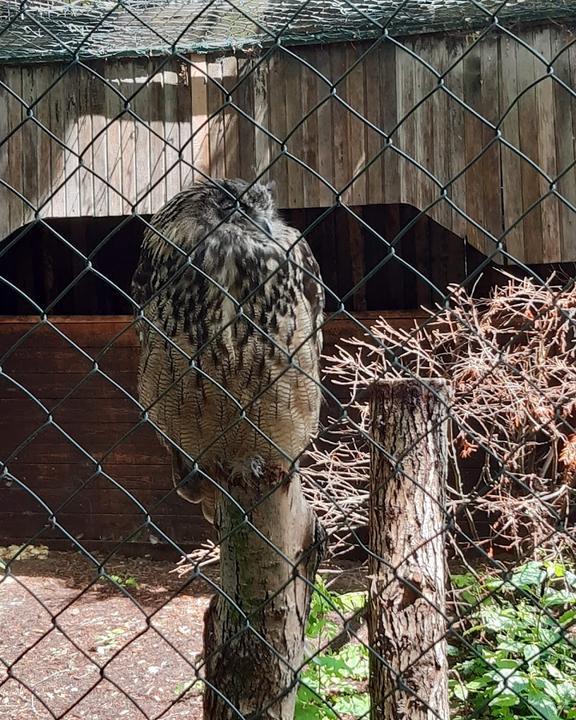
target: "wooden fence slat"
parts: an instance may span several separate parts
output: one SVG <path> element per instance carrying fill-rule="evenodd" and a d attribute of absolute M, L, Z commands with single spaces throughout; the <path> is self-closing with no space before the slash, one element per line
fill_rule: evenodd
<path fill-rule="evenodd" d="M 555 124 L 554 99 L 554 80 L 550 77 L 546 77 L 547 69 L 545 63 L 535 59 L 537 77 L 544 78 L 536 87 L 536 94 L 538 125 L 538 140 L 540 163 L 541 170 L 554 180 L 558 173 L 556 157 L 557 131 Z M 558 261 L 562 254 L 559 209 L 559 202 L 553 195 L 543 199 L 540 206 L 543 235 L 542 233 L 541 262 L 545 263 Z M 549 61 L 551 56 L 551 38 L 549 28 L 542 28 L 534 31 L 532 47 L 542 55 L 545 61 Z M 540 196 L 544 197 L 549 191 L 549 182 L 542 176 L 540 182 Z"/>
<path fill-rule="evenodd" d="M 192 87 L 191 67 L 187 63 L 181 62 L 178 73 L 179 81 L 176 87 L 176 103 L 178 119 L 179 133 L 179 144 L 181 155 L 181 160 L 179 164 L 180 180 L 180 188 L 188 187 L 193 181 L 193 142 L 192 138 L 193 126 L 192 95 Z"/>
<path fill-rule="evenodd" d="M 226 177 L 233 178 L 241 177 L 242 173 L 240 162 L 239 131 L 239 119 L 237 111 L 231 106 L 227 106 L 223 113 L 225 157 L 225 173 Z M 234 56 L 230 56 L 223 59 L 222 66 L 222 83 L 224 87 L 229 92 L 238 80 L 238 64 L 237 60 Z M 231 99 L 234 104 L 236 103 L 237 95 L 237 91 Z M 223 102 L 226 98 L 223 95 Z"/>
<path fill-rule="evenodd" d="M 147 87 L 149 104 L 147 109 L 148 125 L 150 129 L 149 136 L 150 170 L 150 200 L 151 212 L 155 212 L 161 208 L 166 201 L 166 178 L 167 160 L 166 153 L 167 147 L 165 143 L 165 117 L 164 96 L 166 84 L 166 72 L 157 72 L 157 59 L 151 59 L 148 65 Z"/>
<path fill-rule="evenodd" d="M 210 173 L 210 155 L 208 113 L 208 81 L 206 77 L 208 66 L 205 58 L 196 58 L 190 67 L 192 111 L 193 160 L 195 171 L 193 180 L 198 181 L 203 179 L 202 173 L 206 174 Z"/>
<path fill-rule="evenodd" d="M 135 81 L 135 64 L 131 61 L 124 63 L 124 71 L 120 79 L 120 89 L 122 96 L 119 100 L 122 106 L 118 111 L 124 110 L 119 120 L 120 126 L 120 136 L 122 179 L 122 212 L 129 215 L 137 201 L 137 194 L 136 175 L 137 171 L 136 156 L 136 137 L 137 133 L 136 122 L 129 111 L 134 108 L 130 99 L 136 88 Z M 107 174 L 106 167 L 100 167 L 100 173 L 106 178 Z M 101 85 L 101 92 L 105 95 L 113 91 L 106 89 Z M 105 124 L 110 120 L 106 115 L 103 119 Z M 129 104 L 128 108 L 124 108 L 125 103 Z M 103 135 L 104 143 L 107 136 Z M 97 161 L 95 156 L 95 166 Z M 96 155 L 96 146 L 94 150 Z"/>
<path fill-rule="evenodd" d="M 300 68 L 300 75 L 302 104 L 301 108 L 302 118 L 310 112 L 318 103 L 318 92 L 320 81 L 312 68 L 315 68 L 316 51 L 314 47 L 298 48 L 298 55 L 304 61 Z M 312 171 L 319 171 L 317 138 L 318 134 L 318 112 L 314 111 L 302 124 L 300 157 Z M 319 191 L 319 181 L 312 172 L 304 169 L 303 174 L 303 196 L 305 206 L 311 208 L 320 206 Z M 310 64 L 310 68 L 304 63 Z"/>
<path fill-rule="evenodd" d="M 173 61 L 162 73 L 163 81 L 162 92 L 158 106 L 158 112 L 160 116 L 164 115 L 163 134 L 166 143 L 162 149 L 165 164 L 164 191 L 164 201 L 168 201 L 181 189 L 181 171 L 179 157 L 179 151 L 182 146 L 182 142 L 180 134 L 181 126 L 180 110 L 178 102 L 179 98 L 178 88 L 182 83 L 179 63 Z"/>
<path fill-rule="evenodd" d="M 403 68 L 400 56 L 404 53 L 390 43 L 382 43 L 379 48 L 379 95 L 381 107 L 381 114 L 382 128 L 391 139 L 394 146 L 401 147 L 402 143 L 400 129 L 391 135 L 393 129 L 397 124 L 401 116 L 402 101 L 399 95 L 400 89 L 398 85 L 403 72 Z M 401 180 L 401 167 L 405 161 L 392 147 L 388 147 L 383 154 L 382 176 L 384 191 L 382 201 L 387 204 L 399 202 L 403 198 Z"/>
<path fill-rule="evenodd" d="M 290 153 L 298 159 L 302 159 L 304 142 L 303 127 L 300 123 L 303 116 L 303 75 L 304 69 L 299 61 L 294 58 L 290 58 L 285 65 L 286 108 L 286 134 L 294 132 L 287 143 Z M 288 207 L 296 207 L 300 205 L 304 196 L 304 187 L 305 181 L 303 168 L 295 160 L 289 159 L 287 163 L 288 177 Z"/>
<path fill-rule="evenodd" d="M 365 100 L 365 116 L 368 121 L 377 128 L 384 130 L 382 118 L 383 109 L 380 97 L 380 53 L 379 46 L 373 47 L 362 63 Z M 379 203 L 383 200 L 382 195 L 382 169 L 384 161 L 381 157 L 366 170 L 366 198 L 368 203 L 372 204 Z M 365 148 L 367 164 L 373 159 L 382 148 L 385 139 L 369 126 L 365 125 Z M 389 155 L 388 150 L 385 155 Z"/>
<path fill-rule="evenodd" d="M 363 169 L 366 163 L 366 151 L 365 144 L 366 140 L 365 123 L 348 111 L 348 120 L 347 129 L 348 139 L 354 138 L 354 142 L 348 142 L 348 162 L 350 170 L 350 180 L 356 175 L 356 179 L 350 189 L 349 195 L 350 203 L 354 205 L 360 205 L 365 202 L 367 190 L 367 174 Z M 364 73 L 364 59 L 350 72 L 345 81 L 345 96 L 348 104 L 356 110 L 362 117 L 366 116 Z M 357 49 L 353 46 L 348 46 L 346 53 L 347 66 L 350 67 L 356 62 L 364 48 Z"/>
<path fill-rule="evenodd" d="M 319 79 L 318 101 L 322 103 L 317 112 L 318 120 L 318 173 L 333 186 L 335 182 L 334 157 L 332 146 L 333 103 L 330 97 L 330 85 L 332 78 L 330 55 L 321 48 L 317 46 L 315 66 L 325 80 Z M 323 183 L 319 184 L 319 202 L 320 206 L 332 205 L 334 201 L 334 193 Z"/>
<path fill-rule="evenodd" d="M 531 161 L 539 166 L 540 156 L 538 144 L 538 126 L 536 89 L 532 87 L 523 94 L 518 103 L 519 117 L 523 119 L 519 124 L 520 149 Z M 542 224 L 541 207 L 537 204 L 522 220 L 524 239 L 524 257 L 527 262 L 537 262 L 537 258 L 541 255 L 542 231 Z M 526 160 L 522 160 L 521 173 L 522 210 L 524 212 L 540 199 L 540 176 Z M 533 54 L 521 46 L 517 46 L 516 52 L 518 81 L 518 93 L 525 91 L 535 80 L 537 76 L 535 59 Z M 533 39 L 533 33 L 529 32 L 526 38 L 530 44 Z"/>
<path fill-rule="evenodd" d="M 508 231 L 505 237 L 505 244 L 507 251 L 515 257 L 519 257 L 522 253 L 524 237 L 522 222 L 509 230 L 522 213 L 522 160 L 513 150 L 501 145 L 503 202 L 504 213 L 503 222 L 503 230 Z M 504 64 L 509 68 L 509 72 L 503 74 L 500 84 L 500 118 L 507 114 L 501 125 L 503 136 L 515 149 L 520 149 L 519 121 L 518 90 L 518 81 L 516 55 L 516 41 L 507 36 L 501 40 L 500 51 L 500 62 Z"/>
<path fill-rule="evenodd" d="M 209 119 L 208 125 L 209 131 L 210 175 L 214 178 L 224 178 L 226 173 L 225 154 L 225 123 L 223 106 L 224 102 L 224 94 L 221 88 L 223 77 L 223 64 L 221 59 L 207 62 L 207 70 L 209 78 L 207 82 L 207 98 L 208 102 L 207 111 Z"/>
<path fill-rule="evenodd" d="M 287 111 L 286 78 L 284 71 L 285 65 L 281 51 L 278 47 L 270 60 L 269 83 L 267 100 L 269 111 L 269 130 L 277 138 L 277 142 L 272 139 L 270 151 L 270 163 L 273 163 L 270 172 L 270 178 L 276 182 L 276 200 L 280 207 L 289 207 L 288 180 L 288 160 L 282 153 L 282 146 L 286 140 L 287 130 Z"/>
<path fill-rule="evenodd" d="M 150 132 L 148 124 L 149 110 L 151 101 L 149 83 L 147 85 L 149 62 L 138 58 L 134 63 L 134 91 L 135 95 L 132 101 L 132 106 L 135 116 L 135 155 L 136 177 L 136 210 L 141 213 L 149 213 L 153 212 L 150 193 L 152 167 L 150 156 Z"/>
<path fill-rule="evenodd" d="M 9 163 L 9 155 L 7 151 L 7 146 L 9 141 L 6 140 L 9 130 L 8 113 L 7 109 L 10 103 L 10 97 L 9 92 L 0 85 L 0 107 L 5 108 L 4 112 L 0 111 L 0 179 L 4 182 L 10 182 Z M 5 209 L 0 215 L 0 238 L 5 237 L 10 233 L 10 207 L 13 201 L 13 192 L 0 182 L 0 205 Z M 8 85 L 8 75 L 4 67 L 0 66 L 0 83 Z"/>
<path fill-rule="evenodd" d="M 559 176 L 576 160 L 574 142 L 574 131 L 576 98 L 558 82 L 554 82 L 553 86 L 554 102 L 554 112 L 556 131 L 556 165 Z M 573 90 L 576 86 L 572 79 L 570 45 L 571 38 L 568 32 L 551 35 L 551 56 L 558 55 L 553 64 L 555 76 Z M 566 205 L 561 203 L 560 207 L 561 239 L 561 260 L 569 260 L 571 256 L 571 248 L 576 232 L 576 212 Z M 576 166 L 567 171 L 558 182 L 558 192 L 576 209 Z"/>

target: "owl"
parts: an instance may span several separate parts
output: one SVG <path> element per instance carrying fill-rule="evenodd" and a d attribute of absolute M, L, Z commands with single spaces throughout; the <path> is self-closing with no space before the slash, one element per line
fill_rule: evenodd
<path fill-rule="evenodd" d="M 222 179 L 195 184 L 177 194 L 154 216 L 146 232 L 132 286 L 133 297 L 139 309 L 137 314 L 141 347 L 138 377 L 139 398 L 159 432 L 160 439 L 171 455 L 173 480 L 179 494 L 191 502 L 200 502 L 205 516 L 212 522 L 216 491 L 232 482 L 241 483 L 269 469 L 288 475 L 318 429 L 321 392 L 319 372 L 324 295 L 318 265 L 304 237 L 280 218 L 269 187 L 260 183 L 249 184 L 241 180 Z"/>

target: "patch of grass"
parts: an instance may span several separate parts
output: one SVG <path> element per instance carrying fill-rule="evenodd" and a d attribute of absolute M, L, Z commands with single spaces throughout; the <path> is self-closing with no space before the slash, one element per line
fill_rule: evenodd
<path fill-rule="evenodd" d="M 470 574 L 452 576 L 452 581 L 459 599 L 457 604 L 464 628 L 457 644 L 450 647 L 452 662 L 450 685 L 454 720 L 465 720 L 472 716 L 480 720 L 575 720 L 576 715 L 576 575 L 573 568 L 559 562 L 531 561 L 518 568 L 507 580 L 489 574 L 480 579 Z"/>
<path fill-rule="evenodd" d="M 301 682 L 297 697 L 295 720 L 331 720 L 336 718 L 364 716 L 369 710 L 369 697 L 367 691 L 368 667 L 368 649 L 360 643 L 351 642 L 338 651 L 332 653 L 326 646 L 342 629 L 342 617 L 349 617 L 366 604 L 366 592 L 352 592 L 341 595 L 329 592 L 322 580 L 317 580 L 316 587 L 313 593 L 307 629 L 308 653 L 312 656 L 301 675 Z"/>

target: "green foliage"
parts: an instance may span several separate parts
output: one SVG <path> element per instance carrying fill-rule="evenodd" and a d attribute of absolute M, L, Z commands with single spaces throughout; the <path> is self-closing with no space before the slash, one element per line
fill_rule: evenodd
<path fill-rule="evenodd" d="M 330 592 L 319 578 L 312 599 L 307 631 L 308 653 L 313 655 L 301 675 L 301 684 L 298 691 L 295 720 L 331 720 L 337 718 L 355 718 L 364 716 L 369 711 L 369 697 L 367 691 L 368 667 L 368 650 L 361 643 L 351 642 L 337 652 L 322 649 L 342 630 L 342 617 L 349 617 L 364 606 L 367 593 L 355 592 L 340 595 Z"/>
<path fill-rule="evenodd" d="M 452 576 L 452 584 L 457 596 L 457 611 L 462 620 L 455 628 L 459 636 L 448 648 L 451 663 L 450 682 L 452 720 L 576 720 L 576 568 L 558 562 L 532 561 L 521 566 L 506 580 L 489 573 L 478 577 L 472 574 Z M 341 616 L 348 617 L 365 604 L 366 593 L 333 594 L 319 580 L 313 595 L 307 633 L 309 654 L 317 653 L 304 668 L 298 693 L 295 720 L 329 720 L 366 717 L 370 706 L 368 691 L 368 650 L 359 642 L 350 642 L 338 652 L 323 650 L 342 628 Z"/>
<path fill-rule="evenodd" d="M 472 716 L 480 720 L 576 720 L 576 635 L 573 630 L 576 620 L 576 575 L 573 570 L 558 562 L 531 561 L 518 568 L 507 581 L 490 575 L 479 579 L 473 575 L 458 575 L 451 577 L 458 596 L 458 609 L 464 624 L 458 626 L 460 634 L 457 646 L 450 646 L 452 665 L 450 684 L 454 720 L 465 720 Z"/>
<path fill-rule="evenodd" d="M 118 586 L 125 588 L 139 589 L 139 584 L 137 579 L 131 576 L 126 577 L 117 575 L 109 574 L 106 576 L 101 578 L 102 581 L 106 582 L 106 581 Z"/>

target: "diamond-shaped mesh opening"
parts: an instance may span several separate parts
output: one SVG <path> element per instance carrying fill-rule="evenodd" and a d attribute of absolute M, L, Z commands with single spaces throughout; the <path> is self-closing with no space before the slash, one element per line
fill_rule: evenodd
<path fill-rule="evenodd" d="M 575 424 L 574 330 L 575 192 L 573 7 L 564 3 L 397 2 L 270 3 L 124 0 L 99 3 L 7 2 L 0 11 L 0 555 L 1 580 L 0 715 L 9 718 L 332 718 L 396 717 L 400 712 L 442 718 L 519 717 L 570 720 L 576 707 L 574 510 Z"/>

